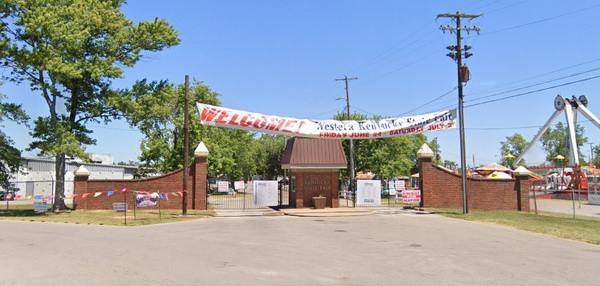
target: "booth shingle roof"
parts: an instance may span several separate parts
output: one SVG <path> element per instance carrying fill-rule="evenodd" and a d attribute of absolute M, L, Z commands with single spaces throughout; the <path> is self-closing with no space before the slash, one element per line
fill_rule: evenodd
<path fill-rule="evenodd" d="M 308 138 L 296 137 L 288 140 L 281 164 L 283 169 L 302 168 L 335 168 L 339 169 L 347 167 L 347 160 L 340 140 Z"/>

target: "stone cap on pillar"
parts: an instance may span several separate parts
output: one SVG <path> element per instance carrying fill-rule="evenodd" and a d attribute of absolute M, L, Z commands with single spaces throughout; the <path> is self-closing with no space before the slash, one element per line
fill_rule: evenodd
<path fill-rule="evenodd" d="M 208 157 L 209 153 L 209 152 L 206 146 L 203 142 L 200 142 L 196 149 L 195 148 L 194 155 L 196 157 Z"/>
<path fill-rule="evenodd" d="M 532 172 L 525 168 L 526 167 L 520 166 L 512 172 L 515 177 L 518 176 L 529 176 Z"/>
<path fill-rule="evenodd" d="M 83 165 L 80 165 L 76 171 L 74 173 L 75 176 L 88 176 L 90 175 L 90 171 Z"/>
<path fill-rule="evenodd" d="M 434 154 L 434 153 L 426 143 L 424 143 L 420 148 L 417 153 L 417 156 L 420 160 L 420 158 L 433 158 Z"/>

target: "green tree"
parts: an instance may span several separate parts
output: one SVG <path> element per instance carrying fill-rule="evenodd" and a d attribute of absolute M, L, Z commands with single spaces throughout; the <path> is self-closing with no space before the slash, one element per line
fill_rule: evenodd
<path fill-rule="evenodd" d="M 21 151 L 13 146 L 14 143 L 9 136 L 2 131 L 4 127 L 1 123 L 0 126 L 0 188 L 6 190 L 10 189 L 9 179 L 13 173 L 17 172 L 21 164 Z M 18 123 L 25 124 L 28 118 L 19 105 L 1 102 L 6 98 L 4 95 L 0 94 L 0 123 L 7 119 Z"/>
<path fill-rule="evenodd" d="M 257 151 L 256 156 L 256 163 L 257 173 L 267 178 L 275 179 L 277 176 L 282 175 L 281 162 L 285 150 L 285 146 L 287 139 L 285 136 L 278 135 L 262 134 L 259 139 L 254 142 L 254 147 Z"/>
<path fill-rule="evenodd" d="M 500 141 L 501 146 L 500 151 L 502 155 L 503 159 L 501 160 L 501 164 L 507 166 L 512 166 L 512 162 L 523 153 L 525 149 L 530 143 L 519 133 L 515 133 L 514 135 L 506 137 L 506 141 Z M 524 166 L 526 165 L 525 160 L 521 160 L 518 165 Z M 516 158 L 510 158 L 506 156 L 510 154 Z"/>
<path fill-rule="evenodd" d="M 444 160 L 441 165 L 447 168 L 451 169 L 458 168 L 458 163 L 454 162 L 455 161 Z"/>
<path fill-rule="evenodd" d="M 114 103 L 125 115 L 130 125 L 137 128 L 145 136 L 140 145 L 141 154 L 139 158 L 143 166 L 150 167 L 159 172 L 169 172 L 183 167 L 185 88 L 184 83 L 176 86 L 165 81 L 155 81 L 149 82 L 145 79 L 136 82 L 131 89 L 121 91 L 121 96 Z M 202 126 L 197 119 L 195 101 L 215 105 L 221 104 L 218 99 L 219 94 L 214 92 L 200 81 L 193 81 L 189 88 L 189 129 L 190 143 L 188 156 L 192 155 L 195 148 L 203 138 L 215 132 L 208 126 Z M 213 156 L 209 156 L 209 162 Z"/>
<path fill-rule="evenodd" d="M 48 108 L 49 116 L 37 117 L 32 135 L 35 139 L 29 149 L 39 149 L 40 155 L 53 156 L 56 160 L 55 172 L 56 177 L 54 210 L 65 209 L 64 196 L 65 159 L 67 155 L 85 158 L 84 146 L 96 143 L 90 136 L 92 132 L 85 127 L 88 122 L 107 122 L 120 116 L 110 103 L 118 93 L 111 89 L 111 81 L 122 76 L 124 67 L 132 67 L 141 59 L 143 51 L 157 51 L 178 44 L 180 40 L 174 28 L 164 20 L 156 19 L 136 24 L 126 18 L 120 9 L 125 0 L 5 0 L 0 6 L 0 46 L 5 64 L 12 68 L 10 79 L 15 82 L 28 82 L 34 92 L 39 92 Z"/>
<path fill-rule="evenodd" d="M 417 160 L 417 151 L 426 142 L 435 154 L 440 154 L 440 149 L 436 137 L 428 143 L 427 138 L 423 133 L 413 135 L 371 139 L 353 140 L 356 172 L 373 172 L 377 178 L 388 178 L 400 176 L 408 176 L 418 171 Z M 351 117 L 352 120 L 366 120 L 367 116 L 355 113 Z M 339 113 L 334 116 L 334 120 L 346 120 L 347 114 Z M 348 140 L 344 140 L 343 144 L 346 151 L 347 158 L 349 158 L 349 151 Z M 347 170 L 342 170 L 341 175 L 345 178 L 349 177 Z M 370 119 L 380 119 L 377 116 Z"/>
<path fill-rule="evenodd" d="M 547 155 L 546 160 L 553 163 L 552 158 L 562 154 L 565 158 L 565 162 L 569 162 L 569 152 L 570 153 L 568 145 L 568 127 L 561 122 L 557 122 L 554 129 L 550 128 L 543 134 L 540 140 L 542 143 Z M 580 162 L 584 162 L 586 161 L 581 151 L 581 147 L 588 142 L 587 137 L 584 137 L 584 127 L 579 125 L 578 124 L 575 131 L 577 140 L 577 148 Z"/>
<path fill-rule="evenodd" d="M 139 80 L 131 89 L 121 91 L 121 97 L 113 104 L 125 114 L 130 125 L 139 129 L 144 136 L 140 148 L 142 153 L 139 158 L 143 167 L 150 167 L 159 172 L 169 172 L 183 167 L 185 88 L 184 84 L 174 85 L 164 81 L 155 81 Z M 202 125 L 197 118 L 197 109 L 195 103 L 199 102 L 214 105 L 220 105 L 219 94 L 213 91 L 200 81 L 195 80 L 189 86 L 189 147 L 188 160 L 192 162 L 194 149 L 200 142 L 204 142 L 210 153 L 207 159 L 208 167 L 208 177 L 235 180 L 248 178 L 256 173 L 256 151 L 254 147 L 254 133 L 238 130 Z"/>
<path fill-rule="evenodd" d="M 600 145 L 595 145 L 597 146 L 593 146 L 592 150 L 592 161 L 595 167 L 596 166 L 600 166 L 600 156 L 597 155 L 600 154 Z"/>

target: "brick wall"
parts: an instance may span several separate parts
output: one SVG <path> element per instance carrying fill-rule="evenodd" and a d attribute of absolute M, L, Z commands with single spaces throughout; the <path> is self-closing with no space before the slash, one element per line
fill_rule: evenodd
<path fill-rule="evenodd" d="M 314 207 L 312 197 L 317 196 L 321 194 L 327 198 L 326 207 L 335 208 L 339 207 L 339 203 L 338 192 L 339 188 L 338 171 L 324 171 L 304 172 L 292 170 L 290 174 L 292 176 L 293 180 L 295 192 L 290 192 L 290 207 L 303 208 Z"/>
<path fill-rule="evenodd" d="M 74 189 L 74 207 L 77 209 L 113 209 L 113 202 L 124 202 L 126 199 L 128 209 L 132 210 L 134 207 L 134 198 L 135 194 L 133 190 L 140 192 L 159 192 L 168 193 L 168 200 L 164 199 L 159 199 L 161 208 L 166 209 L 182 209 L 182 196 L 175 196 L 170 193 L 175 192 L 183 192 L 183 168 L 163 175 L 149 178 L 125 180 L 89 180 L 89 176 L 75 176 Z M 187 185 L 189 189 L 187 193 L 187 205 L 188 209 L 206 210 L 206 179 L 207 169 L 205 157 L 197 157 L 188 170 Z M 107 191 L 116 191 L 113 195 L 109 196 L 105 195 Z M 95 192 L 103 192 L 100 196 L 94 197 Z M 87 197 L 81 198 L 84 193 L 88 193 Z M 121 189 L 126 189 L 127 191 L 123 193 Z"/>
<path fill-rule="evenodd" d="M 527 176 L 522 176 L 515 179 L 483 179 L 467 178 L 467 196 L 469 209 L 480 210 L 516 210 L 529 212 L 529 193 L 530 183 Z M 461 175 L 448 172 L 432 163 L 430 158 L 421 158 L 419 164 L 419 170 L 422 194 L 422 206 L 432 208 L 463 208 L 461 180 Z"/>

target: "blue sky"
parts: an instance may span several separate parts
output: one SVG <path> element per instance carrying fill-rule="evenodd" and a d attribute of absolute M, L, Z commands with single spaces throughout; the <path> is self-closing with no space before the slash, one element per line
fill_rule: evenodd
<path fill-rule="evenodd" d="M 180 45 L 158 53 L 148 53 L 138 65 L 125 71 L 124 78 L 113 81 L 117 88 L 129 87 L 136 79 L 167 80 L 181 84 L 186 74 L 205 83 L 219 94 L 224 107 L 278 116 L 314 119 L 328 119 L 345 108 L 345 101 L 335 99 L 346 95 L 343 82 L 334 80 L 346 76 L 359 78 L 350 82 L 351 112 L 388 117 L 415 115 L 457 107 L 456 63 L 446 55 L 446 46 L 455 44 L 455 35 L 439 30 L 440 25 L 455 25 L 449 18 L 436 19 L 437 14 L 457 12 L 484 15 L 472 21 L 463 21 L 464 25 L 481 27 L 481 33 L 464 34 L 464 44 L 471 45 L 473 56 L 466 60 L 472 76 L 465 88 L 465 118 L 468 165 L 488 164 L 500 160 L 500 141 L 518 132 L 530 141 L 554 112 L 553 101 L 557 94 L 566 97 L 588 95 L 590 110 L 600 116 L 599 78 L 584 80 L 600 75 L 600 17 L 600 1 L 498 1 L 494 0 L 448 1 L 328 1 L 309 0 L 297 1 L 185 1 L 133 0 L 123 6 L 123 12 L 134 21 L 164 18 L 175 26 L 183 40 Z M 137 160 L 141 135 L 123 122 L 113 122 L 107 125 L 90 125 L 99 144 L 86 148 L 90 152 L 114 155 L 116 161 Z M 48 114 L 41 96 L 29 91 L 27 85 L 15 86 L 6 82 L 0 89 L 11 101 L 21 103 L 32 117 Z M 460 162 L 458 129 L 425 134 L 431 139 L 438 137 L 444 159 Z M 25 128 L 4 121 L 7 134 L 15 140 L 18 148 L 24 149 L 31 140 Z M 600 130 L 582 116 L 578 116 L 590 141 L 595 145 L 600 141 Z M 538 143 L 526 158 L 529 164 L 543 163 L 545 154 Z M 582 149 L 587 158 L 591 149 L 587 145 Z M 533 91 L 558 85 L 562 86 L 537 92 Z M 498 101 L 478 105 L 474 104 L 497 99 Z M 30 152 L 24 152 L 24 156 L 36 156 Z M 556 122 L 566 120 L 562 114 Z"/>

